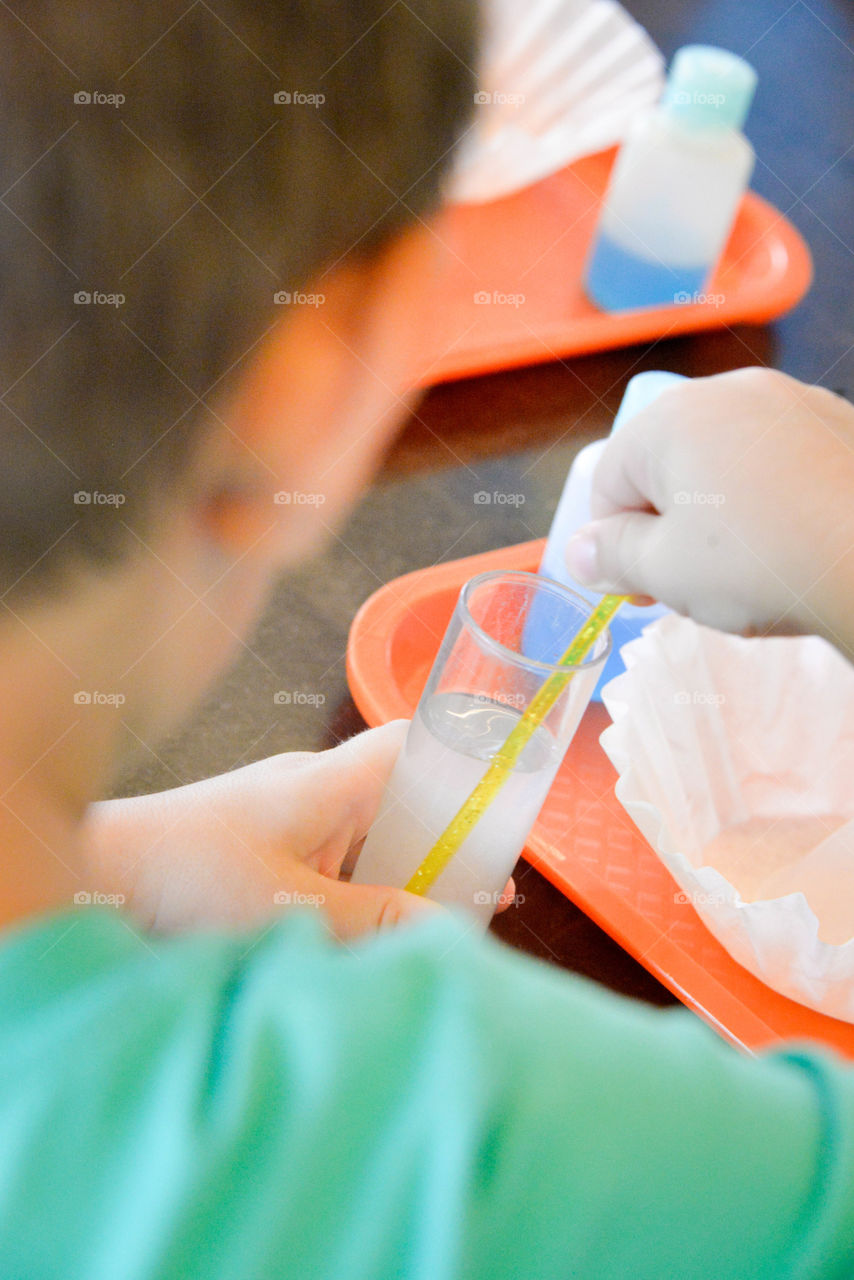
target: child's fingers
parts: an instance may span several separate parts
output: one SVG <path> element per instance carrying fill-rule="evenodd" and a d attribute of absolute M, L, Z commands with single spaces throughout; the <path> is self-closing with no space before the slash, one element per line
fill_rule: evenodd
<path fill-rule="evenodd" d="M 597 520 L 627 511 L 650 512 L 663 511 L 669 503 L 669 489 L 675 479 L 672 457 L 674 440 L 683 421 L 690 418 L 694 408 L 704 395 L 699 378 L 667 389 L 610 439 L 595 469 L 591 497 L 592 516 Z"/>
<path fill-rule="evenodd" d="M 330 787 L 334 787 L 340 798 L 345 796 L 350 800 L 355 844 L 363 838 L 374 820 L 384 790 L 406 737 L 409 721 L 395 720 L 377 728 L 364 731 L 323 755 L 322 762 L 328 773 Z"/>
<path fill-rule="evenodd" d="M 571 576 L 582 585 L 603 592 L 613 592 L 662 599 L 669 593 L 670 584 L 661 574 L 660 551 L 662 518 L 653 514 L 631 511 L 592 522 L 570 539 L 565 550 L 565 560 Z"/>
<path fill-rule="evenodd" d="M 332 931 L 339 939 L 344 940 L 412 923 L 444 909 L 429 899 L 387 886 L 355 885 L 317 876 L 317 894 L 322 900 L 319 904 L 329 920 Z"/>
<path fill-rule="evenodd" d="M 338 938 L 343 940 L 378 931 L 408 925 L 445 908 L 430 899 L 386 886 L 355 885 L 318 877 L 319 893 L 325 894 L 325 900 L 321 905 L 328 917 L 333 931 Z M 515 885 L 511 877 L 496 905 L 496 913 L 504 911 L 513 903 L 515 896 Z"/>
<path fill-rule="evenodd" d="M 311 905 L 324 912 L 335 936 L 342 940 L 416 922 L 422 917 L 445 909 L 441 905 L 428 898 L 384 885 L 356 885 L 327 876 L 302 863 L 288 868 L 287 889 L 280 890 L 275 899 L 280 905 Z M 514 902 L 516 885 L 511 877 L 496 905 L 496 912 L 503 911 Z"/>
<path fill-rule="evenodd" d="M 374 819 L 387 782 L 405 738 L 408 722 L 400 720 L 366 731 L 332 749 L 307 756 L 294 768 L 287 753 L 252 767 L 256 803 L 253 811 L 256 827 L 263 823 L 271 840 L 281 850 L 307 862 L 327 876 L 337 876 L 342 868 L 351 870 L 358 849 Z M 245 795 L 238 796 L 241 806 L 245 807 Z"/>
<path fill-rule="evenodd" d="M 496 901 L 495 914 L 503 912 L 514 904 L 516 891 L 514 879 L 511 877 L 508 881 L 502 893 Z"/>

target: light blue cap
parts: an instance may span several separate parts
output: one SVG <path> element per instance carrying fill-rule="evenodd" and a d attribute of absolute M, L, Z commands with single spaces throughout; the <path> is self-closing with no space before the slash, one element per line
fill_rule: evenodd
<path fill-rule="evenodd" d="M 686 380 L 684 376 L 664 371 L 646 371 L 631 378 L 626 387 L 621 404 L 612 424 L 612 434 L 658 397 L 667 387 Z"/>
<path fill-rule="evenodd" d="M 677 51 L 672 62 L 662 102 L 665 109 L 687 127 L 701 129 L 741 128 L 749 111 L 757 84 L 757 75 L 752 66 L 740 57 L 726 50 L 706 45 L 688 45 Z"/>

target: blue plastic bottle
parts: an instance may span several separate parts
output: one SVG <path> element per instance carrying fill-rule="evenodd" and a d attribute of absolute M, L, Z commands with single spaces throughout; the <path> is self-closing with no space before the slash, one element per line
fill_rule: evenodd
<path fill-rule="evenodd" d="M 752 66 L 734 54 L 707 45 L 686 46 L 675 55 L 661 105 L 640 117 L 626 138 L 617 157 L 585 275 L 585 288 L 591 300 L 607 312 L 703 301 L 713 271 L 731 229 L 737 208 L 751 175 L 755 158 L 752 147 L 740 131 L 752 101 L 757 78 Z"/>
<path fill-rule="evenodd" d="M 590 504 L 593 473 L 608 440 L 599 440 L 587 446 L 579 452 L 571 468 L 553 520 L 542 560 L 538 572 L 570 588 L 593 604 L 599 599 L 599 595 L 571 580 L 564 558 L 565 548 L 572 535 L 591 519 Z M 601 687 L 625 669 L 619 651 L 622 646 L 638 636 L 646 625 L 670 611 L 664 605 L 654 605 L 647 608 L 625 604 L 611 624 L 612 651 L 592 696 L 601 701 Z M 612 427 L 615 432 L 668 387 L 685 380 L 680 374 L 654 371 L 638 374 L 630 380 Z M 543 646 L 536 643 L 541 630 L 544 644 L 547 631 L 545 618 L 539 618 L 534 611 L 527 624 L 525 652 L 552 661 L 556 660 L 551 653 L 539 652 Z"/>

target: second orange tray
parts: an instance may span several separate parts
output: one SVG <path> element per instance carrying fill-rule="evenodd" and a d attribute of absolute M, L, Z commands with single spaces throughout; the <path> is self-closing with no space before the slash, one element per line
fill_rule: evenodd
<path fill-rule="evenodd" d="M 813 274 L 809 251 L 802 237 L 783 215 L 753 192 L 746 193 L 721 261 L 703 301 L 613 315 L 601 312 L 586 299 L 580 281 L 615 153 L 611 150 L 588 156 L 520 192 L 487 204 L 448 206 L 434 225 L 440 248 L 440 262 L 434 286 L 433 331 L 424 335 L 419 353 L 422 385 L 735 323 L 764 323 L 793 307 L 808 289 Z"/>
<path fill-rule="evenodd" d="M 590 704 L 523 853 L 524 857 L 721 1035 L 744 1049 L 755 1050 L 789 1038 L 811 1038 L 854 1058 L 854 1026 L 816 1013 L 774 992 L 734 961 L 708 930 L 614 796 L 615 772 L 598 741 L 609 719 L 602 704 Z M 473 575 L 491 569 L 536 570 L 545 543 L 537 541 L 439 565 L 395 579 L 374 593 L 360 609 L 350 630 L 347 659 L 348 677 L 354 700 L 370 725 L 412 715 L 463 583 Z"/>

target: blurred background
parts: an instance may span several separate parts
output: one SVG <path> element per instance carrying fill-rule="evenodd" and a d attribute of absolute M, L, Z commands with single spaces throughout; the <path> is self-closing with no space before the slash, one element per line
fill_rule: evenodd
<path fill-rule="evenodd" d="M 668 60 L 681 44 L 697 42 L 718 44 L 744 56 L 757 69 L 760 86 L 745 130 L 758 155 L 751 187 L 785 213 L 810 244 L 816 272 L 812 289 L 794 311 L 770 326 L 738 326 L 451 383 L 432 389 L 412 416 L 359 507 L 322 556 L 278 586 L 260 627 L 233 669 L 182 733 L 159 747 L 120 787 L 121 795 L 155 790 L 210 775 L 276 752 L 327 747 L 363 726 L 346 689 L 345 656 L 348 627 L 359 605 L 384 582 L 409 570 L 546 535 L 568 469 L 578 448 L 607 432 L 629 376 L 643 369 L 663 368 L 697 377 L 751 364 L 768 364 L 851 396 L 854 383 L 854 7 L 847 0 L 628 0 L 625 7 L 647 30 Z M 473 496 L 482 491 L 521 495 L 513 505 L 478 505 Z"/>

